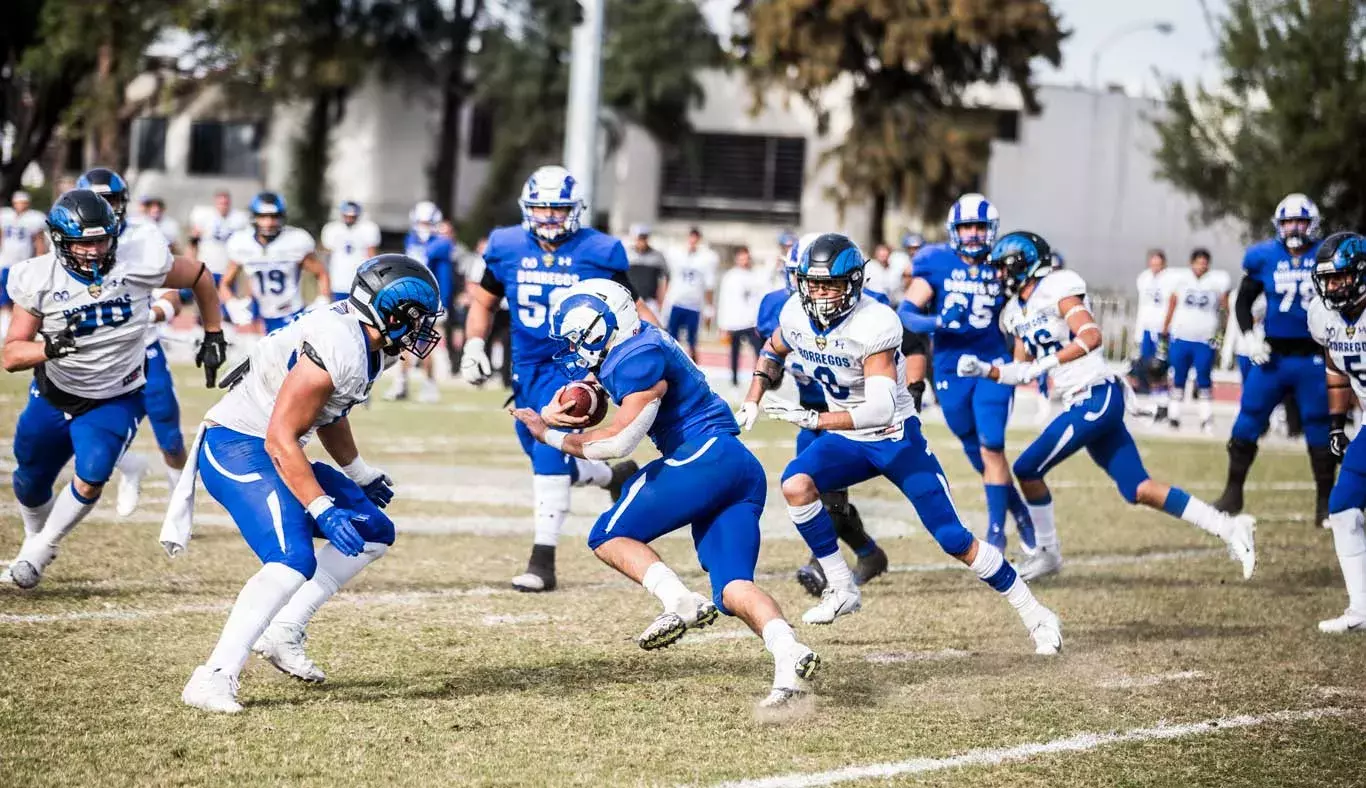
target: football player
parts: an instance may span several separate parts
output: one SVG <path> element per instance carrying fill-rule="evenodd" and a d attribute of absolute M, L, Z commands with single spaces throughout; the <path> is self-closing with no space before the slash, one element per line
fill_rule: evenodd
<path fill-rule="evenodd" d="M 226 509 L 264 566 L 244 584 L 209 660 L 195 669 L 182 694 L 183 703 L 208 711 L 234 713 L 243 709 L 237 700 L 238 677 L 251 649 L 282 671 L 307 682 L 322 682 L 326 675 L 304 653 L 304 629 L 318 608 L 369 564 L 383 556 L 396 537 L 393 522 L 381 511 L 394 497 L 391 478 L 361 458 L 346 414 L 366 399 L 378 375 L 404 351 L 423 358 L 440 343 L 434 326 L 441 312 L 437 282 L 424 265 L 403 255 L 389 254 L 367 260 L 357 272 L 349 300 L 311 312 L 256 344 L 249 359 L 229 374 L 230 391 L 206 413 L 192 466 L 208 493 Z M 303 447 L 315 435 L 339 469 L 321 461 L 310 462 Z M 192 501 L 195 478 L 186 478 L 173 498 Z M 189 531 L 171 540 L 168 549 L 183 548 Z M 314 538 L 327 540 L 315 552 Z"/>
<path fill-rule="evenodd" d="M 1233 559 L 1241 563 L 1244 579 L 1250 579 L 1255 568 L 1254 519 L 1246 515 L 1228 516 L 1178 488 L 1151 479 L 1124 421 L 1128 391 L 1107 365 L 1100 351 L 1103 335 L 1090 309 L 1085 282 L 1074 270 L 1054 270 L 1050 248 L 1044 239 L 1030 232 L 1012 232 L 995 243 L 988 262 L 999 271 L 1009 299 L 1002 314 L 1002 324 L 1015 338 L 1014 362 L 992 362 L 966 354 L 959 359 L 959 375 L 985 377 L 1012 386 L 1029 383 L 1047 371 L 1061 394 L 1064 409 L 1017 459 L 1013 467 L 1032 512 L 1039 547 L 1021 569 L 1021 577 L 1032 580 L 1059 571 L 1062 565 L 1050 489 L 1043 479 L 1050 470 L 1082 448 L 1113 478 L 1124 500 L 1162 510 L 1224 540 Z"/>
<path fill-rule="evenodd" d="M 1243 384 L 1239 411 L 1227 447 L 1229 460 L 1226 487 L 1214 506 L 1222 511 L 1236 514 L 1242 510 L 1245 479 L 1256 456 L 1260 436 L 1266 431 L 1273 408 L 1291 392 L 1300 411 L 1316 492 L 1315 524 L 1322 524 L 1328 516 L 1328 502 L 1336 472 L 1336 460 L 1329 447 L 1329 417 L 1322 348 L 1309 334 L 1306 309 L 1316 295 L 1311 275 L 1318 245 L 1319 209 L 1303 194 L 1290 194 L 1277 206 L 1272 222 L 1277 236 L 1249 246 L 1243 260 L 1245 275 L 1239 287 L 1234 309 L 1240 331 L 1246 338 L 1254 329 L 1252 303 L 1264 292 L 1267 301 L 1262 338 L 1248 337 L 1246 346 L 1252 365 Z"/>
<path fill-rule="evenodd" d="M 783 471 L 782 489 L 793 523 L 821 564 L 828 583 L 819 604 L 803 614 L 805 623 L 826 624 L 861 608 L 861 594 L 838 548 L 832 518 L 821 502 L 820 493 L 884 476 L 901 490 L 942 549 L 965 564 L 1009 601 L 1019 614 L 1039 654 L 1056 654 L 1063 645 L 1058 617 L 1038 602 L 999 549 L 974 537 L 961 523 L 941 467 L 921 433 L 919 418 L 905 383 L 901 322 L 893 310 L 862 294 L 864 259 L 860 248 L 845 236 L 831 233 L 816 238 L 802 253 L 796 276 L 799 296 L 783 306 L 779 330 L 769 338 L 738 420 L 745 429 L 753 426 L 761 401 L 787 355 L 795 353 L 810 370 L 809 374 L 824 387 L 830 409 L 823 413 L 770 395 L 763 407 L 770 417 L 821 433 Z"/>
<path fill-rule="evenodd" d="M 478 385 L 492 374 L 485 346 L 499 302 L 505 297 L 511 310 L 511 358 L 515 406 L 538 411 L 550 403 L 564 382 L 563 367 L 553 359 L 561 344 L 548 335 L 553 308 L 570 287 L 586 279 L 610 279 L 631 290 L 627 275 L 628 261 L 622 242 L 590 227 L 580 227 L 584 206 L 578 181 L 561 166 L 545 166 L 534 171 L 524 185 L 519 202 L 523 219 L 521 225 L 494 229 L 484 253 L 485 269 L 479 282 L 471 285 L 461 372 L 467 382 Z M 613 468 L 600 460 L 579 458 L 536 441 L 525 425 L 518 421 L 516 431 L 523 450 L 531 460 L 533 475 L 534 543 L 526 572 L 511 580 L 515 589 L 528 592 L 550 591 L 556 587 L 555 549 L 561 527 L 569 508 L 571 485 L 607 487 L 615 499 L 624 480 L 636 470 L 636 464 L 628 460 Z M 657 319 L 638 296 L 635 300 L 646 320 L 657 324 Z"/>
<path fill-rule="evenodd" d="M 248 227 L 249 223 L 247 215 L 239 209 L 233 209 L 231 195 L 224 189 L 214 194 L 212 207 L 200 206 L 192 210 L 188 243 L 191 260 L 202 261 L 213 275 L 216 284 L 220 282 L 229 262 L 226 244 L 233 234 Z"/>
<path fill-rule="evenodd" d="M 1311 302 L 1306 313 L 1311 336 L 1325 348 L 1327 393 L 1330 418 L 1330 450 L 1343 464 L 1330 495 L 1328 522 L 1348 594 L 1348 608 L 1338 617 L 1318 622 L 1320 631 L 1332 634 L 1366 631 L 1366 518 L 1366 432 L 1360 431 L 1350 443 L 1345 432 L 1353 392 L 1359 402 L 1366 402 L 1366 293 L 1366 239 L 1355 233 L 1337 233 L 1326 238 L 1316 251 L 1312 280 L 1320 299 Z"/>
<path fill-rule="evenodd" d="M 1131 382 L 1136 390 L 1152 394 L 1157 402 L 1154 416 L 1157 421 L 1166 421 L 1168 411 L 1167 387 L 1168 373 L 1167 359 L 1158 352 L 1163 349 L 1160 340 L 1169 303 L 1170 290 L 1166 254 L 1160 249 L 1151 249 L 1148 253 L 1146 269 L 1137 276 L 1138 305 L 1134 335 L 1138 340 L 1137 358 L 1131 367 Z"/>
<path fill-rule="evenodd" d="M 964 354 L 997 360 L 1007 359 L 1010 349 L 997 321 L 1005 299 L 995 269 L 984 264 L 1000 225 L 997 209 L 980 194 L 965 194 L 955 202 L 946 221 L 949 243 L 926 246 L 912 260 L 914 277 L 898 312 L 907 330 L 919 334 L 933 334 L 933 360 L 936 397 L 951 431 L 958 437 L 970 462 L 984 480 L 988 518 L 987 541 L 998 550 L 1006 549 L 1006 513 L 1013 515 L 1026 553 L 1033 549 L 1034 539 L 1029 512 L 1013 482 L 1004 450 L 1006 429 L 1013 397 L 1013 388 L 956 374 L 957 359 Z"/>
<path fill-rule="evenodd" d="M 229 263 L 220 283 L 220 297 L 227 303 L 234 299 L 234 284 L 239 273 L 245 272 L 249 279 L 251 293 L 267 334 L 300 318 L 304 313 L 305 306 L 300 285 L 301 271 L 306 270 L 316 277 L 318 295 L 315 301 L 325 302 L 330 298 L 331 286 L 327 268 L 317 256 L 313 236 L 303 229 L 285 224 L 287 215 L 285 199 L 279 193 L 260 192 L 250 203 L 252 227 L 235 233 L 227 243 Z"/>
<path fill-rule="evenodd" d="M 358 202 L 348 200 L 340 202 L 339 211 L 340 219 L 324 226 L 321 235 L 322 248 L 328 253 L 328 269 L 332 300 L 337 301 L 346 300 L 349 296 L 356 272 L 361 263 L 376 256 L 381 239 L 380 229 L 373 221 L 361 219 L 362 209 Z"/>
<path fill-rule="evenodd" d="M 212 280 L 203 266 L 171 255 L 163 243 L 119 243 L 119 220 L 109 203 L 91 190 L 74 190 L 61 195 L 47 216 L 52 252 L 15 265 L 7 287 L 17 308 L 4 343 L 3 365 L 7 371 L 34 370 L 29 399 L 15 426 L 13 485 L 27 536 L 9 571 L 13 582 L 22 588 L 33 588 L 56 556 L 57 543 L 92 510 L 144 414 L 145 339 L 154 288 L 191 288 L 205 318 L 205 334 L 195 362 L 206 369 L 206 382 L 211 388 L 226 352 Z M 75 456 L 75 478 L 54 497 L 53 485 L 60 470 Z"/>
<path fill-rule="evenodd" d="M 27 192 L 20 190 L 13 193 L 10 206 L 0 208 L 0 337 L 6 333 L 13 305 L 6 292 L 6 284 L 10 267 L 24 260 L 45 254 L 48 250 L 45 236 L 46 220 L 42 213 L 31 208 L 31 199 Z"/>
<path fill-rule="evenodd" d="M 441 212 L 434 203 L 425 200 L 416 204 L 410 212 L 410 230 L 405 239 L 405 254 L 427 265 L 438 282 L 442 297 L 443 308 L 449 311 L 453 309 L 456 296 L 455 246 L 452 240 L 437 231 L 444 220 Z M 408 379 L 415 360 L 405 358 L 395 370 L 393 382 L 384 397 L 391 402 L 408 398 Z M 431 404 L 440 401 L 440 392 L 435 376 L 434 359 L 428 357 L 420 361 L 425 376 L 418 396 L 418 402 Z"/>
<path fill-rule="evenodd" d="M 1199 414 L 1202 431 L 1212 435 L 1212 372 L 1217 351 L 1216 338 L 1220 325 L 1220 315 L 1227 312 L 1231 282 L 1226 272 L 1210 269 L 1210 254 L 1207 249 L 1197 248 L 1191 253 L 1190 268 L 1171 272 L 1167 283 L 1170 294 L 1157 356 L 1169 360 L 1172 372 L 1168 417 L 1172 428 L 1179 428 L 1182 404 L 1188 379 L 1193 368 L 1195 374 L 1195 394 L 1200 399 Z"/>
<path fill-rule="evenodd" d="M 865 529 L 860 514 L 849 498 L 848 489 L 824 492 L 820 498 L 833 519 L 837 537 L 853 549 L 858 558 L 854 572 L 855 582 L 862 585 L 885 572 L 889 566 L 886 554 Z M 785 266 L 785 286 L 765 295 L 760 304 L 756 327 L 765 340 L 778 330 L 782 309 L 796 291 L 795 277 L 801 250 L 820 235 L 813 232 L 788 245 L 788 256 Z M 790 371 L 796 384 L 799 403 L 809 409 L 821 412 L 828 410 L 823 386 L 811 378 L 799 357 L 788 355 L 780 372 Z M 819 597 L 827 585 L 820 563 L 813 555 L 807 564 L 797 570 L 796 579 L 809 594 Z M 815 431 L 803 429 L 797 433 L 796 450 L 797 455 L 820 434 Z"/>
<path fill-rule="evenodd" d="M 610 424 L 578 433 L 565 430 L 583 426 L 586 420 L 569 417 L 561 407 L 517 408 L 512 413 L 535 440 L 575 457 L 603 460 L 629 457 L 647 434 L 663 456 L 629 477 L 623 496 L 597 519 L 587 542 L 601 560 L 642 585 L 658 598 L 664 610 L 637 640 L 643 649 L 668 647 L 690 630 L 713 622 L 719 611 L 738 617 L 763 639 L 775 662 L 772 690 L 761 706 L 782 706 L 803 693 L 819 666 L 819 656 L 799 642 L 774 599 L 754 583 L 767 481 L 760 462 L 738 439 L 739 428 L 726 403 L 710 389 L 702 372 L 668 335 L 640 319 L 635 296 L 620 283 L 603 279 L 588 279 L 567 289 L 551 312 L 549 333 L 572 377 L 594 374 L 618 407 Z M 709 572 L 712 600 L 689 590 L 649 545 L 650 541 L 689 525 L 700 564 Z"/>

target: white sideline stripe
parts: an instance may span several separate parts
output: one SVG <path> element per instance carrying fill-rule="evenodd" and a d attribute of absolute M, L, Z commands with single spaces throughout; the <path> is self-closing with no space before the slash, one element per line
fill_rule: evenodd
<path fill-rule="evenodd" d="M 1190 559 L 1209 557 L 1227 554 L 1227 548 L 1199 548 L 1193 549 L 1158 552 L 1143 554 L 1101 555 L 1064 560 L 1064 566 L 1073 567 L 1081 566 L 1096 567 L 1130 565 L 1147 563 L 1152 561 Z M 931 564 L 898 565 L 890 567 L 888 572 L 901 573 L 933 572 L 957 570 L 966 570 L 966 566 L 960 562 L 946 562 Z"/>
<path fill-rule="evenodd" d="M 715 788 L 805 788 L 809 786 L 825 786 L 857 780 L 884 779 L 906 775 L 918 775 L 971 766 L 994 766 L 1057 753 L 1082 752 L 1119 744 L 1184 738 L 1220 732 L 1224 730 L 1345 716 L 1359 710 L 1330 707 L 1304 710 L 1287 710 L 1261 714 L 1251 714 L 1205 720 L 1193 723 L 1170 725 L 1164 724 L 1118 732 L 1101 732 L 1081 733 L 1051 741 L 1030 743 L 1009 747 L 971 750 L 959 755 L 942 758 L 914 758 L 896 762 L 852 766 L 824 772 L 798 773 L 715 784 Z"/>
<path fill-rule="evenodd" d="M 678 641 L 678 645 L 695 645 L 710 642 L 756 638 L 752 632 L 746 629 L 729 629 L 692 635 L 686 635 Z"/>
<path fill-rule="evenodd" d="M 483 625 L 488 626 L 511 625 L 537 623 L 547 623 L 552 621 L 559 620 L 544 613 L 531 613 L 527 614 L 488 614 L 483 616 L 482 621 Z"/>
<path fill-rule="evenodd" d="M 1096 686 L 1109 689 L 1125 689 L 1151 687 L 1171 682 L 1206 678 L 1206 673 L 1196 670 L 1174 672 L 1134 677 L 1125 676 L 1099 682 Z"/>
<path fill-rule="evenodd" d="M 874 653 L 866 655 L 865 660 L 870 663 L 882 665 L 908 662 L 943 661 L 964 658 L 971 656 L 971 652 L 965 650 L 950 648 L 935 651 L 905 652 Z"/>

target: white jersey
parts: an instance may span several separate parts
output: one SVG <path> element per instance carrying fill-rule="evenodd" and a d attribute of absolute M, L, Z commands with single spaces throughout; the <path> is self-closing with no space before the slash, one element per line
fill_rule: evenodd
<path fill-rule="evenodd" d="M 396 361 L 398 357 L 369 349 L 362 323 L 345 301 L 316 310 L 262 338 L 251 351 L 249 371 L 220 401 L 209 409 L 204 419 L 248 435 L 264 438 L 279 391 L 289 370 L 304 356 L 325 369 L 331 377 L 334 388 L 309 431 L 300 440 L 301 445 L 307 443 L 316 429 L 342 419 L 354 405 L 366 401 L 374 382 L 382 372 Z"/>
<path fill-rule="evenodd" d="M 779 327 L 783 342 L 791 351 L 787 357 L 802 365 L 804 372 L 824 386 L 828 406 L 834 411 L 849 411 L 866 401 L 864 363 L 870 355 L 901 347 L 903 329 L 900 320 L 892 309 L 865 295 L 846 318 L 824 335 L 816 333 L 799 297 L 790 297 L 781 309 Z M 904 360 L 898 351 L 896 355 L 895 413 L 890 426 L 840 431 L 835 433 L 857 441 L 900 439 L 906 420 L 916 415 L 915 405 L 907 389 Z"/>
<path fill-rule="evenodd" d="M 368 220 L 357 220 L 354 224 L 348 225 L 340 221 L 333 221 L 324 226 L 321 235 L 321 245 L 329 251 L 328 268 L 332 291 L 336 293 L 345 293 L 350 291 L 357 269 L 369 256 L 369 251 L 380 246 L 380 230 L 376 224 Z"/>
<path fill-rule="evenodd" d="M 155 226 L 149 223 L 141 222 L 128 224 L 119 238 L 120 248 L 132 244 L 150 244 L 165 249 L 167 254 L 171 254 L 168 245 Z M 154 322 L 154 316 L 150 312 L 145 337 L 145 344 L 149 346 L 159 341 L 163 324 Z M 164 295 L 176 291 L 164 288 L 156 288 L 149 296 L 149 304 Z"/>
<path fill-rule="evenodd" d="M 276 237 L 263 246 L 257 241 L 254 228 L 237 232 L 228 240 L 229 259 L 240 266 L 243 274 L 249 279 L 252 296 L 256 300 L 261 318 L 285 318 L 304 309 L 304 304 L 300 286 L 301 264 L 303 259 L 315 250 L 314 239 L 309 233 L 296 227 L 285 226 Z"/>
<path fill-rule="evenodd" d="M 1170 292 L 1169 277 L 1171 272 L 1167 269 L 1155 274 L 1150 269 L 1146 269 L 1137 277 L 1138 303 L 1136 326 L 1136 334 L 1140 339 L 1144 333 L 1150 333 L 1156 336 L 1162 332 L 1167 312 Z"/>
<path fill-rule="evenodd" d="M 1073 341 L 1074 337 L 1059 308 L 1059 303 L 1070 295 L 1081 298 L 1085 306 L 1090 309 L 1085 282 L 1075 271 L 1064 269 L 1051 272 L 1038 281 L 1028 299 L 1023 304 L 1018 296 L 1010 299 L 1002 310 L 1001 325 L 1011 335 L 1023 341 L 1033 356 L 1038 359 L 1056 354 Z M 1060 365 L 1049 372 L 1050 379 L 1062 393 L 1064 403 L 1070 405 L 1082 399 L 1090 388 L 1115 377 L 1104 360 L 1101 350 L 1097 349 L 1078 359 Z"/>
<path fill-rule="evenodd" d="M 145 226 L 157 232 L 165 241 L 168 246 L 178 243 L 180 232 L 180 224 L 174 219 L 164 214 L 160 219 L 154 220 L 146 215 L 131 217 L 127 221 L 130 227 L 139 226 Z"/>
<path fill-rule="evenodd" d="M 35 256 L 35 248 L 34 239 L 46 231 L 46 218 L 41 212 L 30 209 L 19 215 L 12 207 L 0 208 L 0 270 Z"/>
<path fill-rule="evenodd" d="M 144 384 L 143 366 L 152 291 L 163 285 L 174 261 L 164 244 L 146 243 L 135 237 L 127 242 L 120 238 L 113 267 L 103 278 L 100 286 L 89 286 L 72 276 L 51 253 L 15 264 L 9 274 L 8 291 L 16 305 L 40 317 L 43 334 L 60 333 L 71 322 L 75 324 L 76 352 L 66 357 L 45 361 L 44 372 L 49 381 L 63 392 L 89 399 L 109 399 L 135 390 Z"/>
<path fill-rule="evenodd" d="M 669 280 L 667 296 L 670 305 L 701 312 L 706 304 L 706 295 L 715 290 L 719 263 L 716 253 L 706 246 L 700 246 L 692 252 L 682 249 L 669 256 Z"/>
<path fill-rule="evenodd" d="M 1321 299 L 1315 298 L 1307 308 L 1309 332 L 1315 341 L 1324 346 L 1334 366 L 1348 377 L 1353 391 L 1359 401 L 1366 402 L 1366 313 L 1350 324 L 1340 312 L 1326 306 Z"/>
<path fill-rule="evenodd" d="M 213 274 L 221 276 L 226 270 L 229 259 L 227 251 L 227 243 L 234 233 L 250 228 L 249 221 L 246 213 L 240 210 L 230 210 L 226 217 L 211 206 L 199 206 L 191 212 L 191 235 L 198 237 L 198 258 Z"/>
<path fill-rule="evenodd" d="M 1190 268 L 1171 271 L 1168 281 L 1169 293 L 1177 299 L 1170 327 L 1170 335 L 1172 339 L 1205 343 L 1212 341 L 1219 330 L 1219 311 L 1224 298 L 1230 292 L 1232 285 L 1229 275 L 1223 271 L 1211 269 L 1198 279 Z"/>

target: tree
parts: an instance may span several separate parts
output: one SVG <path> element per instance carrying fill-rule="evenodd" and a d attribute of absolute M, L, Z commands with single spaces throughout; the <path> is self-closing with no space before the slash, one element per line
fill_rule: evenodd
<path fill-rule="evenodd" d="M 1166 90 L 1168 113 L 1155 122 L 1160 144 L 1157 155 L 1160 176 L 1199 200 L 1199 218 L 1206 222 L 1227 218 L 1240 222 L 1252 236 L 1266 234 L 1275 205 L 1289 192 L 1305 192 L 1320 205 L 1330 224 L 1356 228 L 1366 227 L 1366 151 L 1361 144 L 1366 135 L 1366 5 L 1358 0 L 1231 0 L 1217 49 L 1224 71 L 1222 84 L 1213 90 L 1189 89 L 1175 81 Z"/>
<path fill-rule="evenodd" d="M 485 0 L 461 0 L 448 7 L 437 2 L 428 12 L 432 19 L 419 25 L 419 30 L 430 31 L 429 44 L 431 68 L 440 92 L 439 128 L 429 180 L 431 197 L 448 216 L 455 216 L 457 196 L 461 114 L 472 90 L 468 72 L 470 45 L 484 12 Z"/>
<path fill-rule="evenodd" d="M 1060 43 L 1067 34 L 1060 29 L 1058 17 L 1047 0 L 966 0 L 950 3 L 902 3 L 855 0 L 740 0 L 736 9 L 747 16 L 748 29 L 734 39 L 737 57 L 753 81 L 756 98 L 768 87 L 783 88 L 812 107 L 824 132 L 831 118 L 827 98 L 847 95 L 852 123 L 843 140 L 826 153 L 822 163 L 835 162 L 840 182 L 831 195 L 843 208 L 855 200 L 873 200 L 875 241 L 881 241 L 884 210 L 893 197 L 926 213 L 938 212 L 985 171 L 993 123 L 962 103 L 963 91 L 972 84 L 1009 82 L 1019 89 L 1027 112 L 1039 111 L 1032 80 L 1033 64 L 1040 57 L 1055 65 L 1061 63 Z"/>

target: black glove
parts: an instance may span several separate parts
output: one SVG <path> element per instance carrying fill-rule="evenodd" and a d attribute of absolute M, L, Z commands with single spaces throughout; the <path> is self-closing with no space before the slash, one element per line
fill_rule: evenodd
<path fill-rule="evenodd" d="M 1332 414 L 1331 419 L 1331 426 L 1329 448 L 1334 457 L 1341 459 L 1351 442 L 1345 431 L 1347 418 L 1345 414 Z"/>
<path fill-rule="evenodd" d="M 922 410 L 923 397 L 926 389 L 926 383 L 923 379 L 916 382 L 908 384 L 908 390 L 912 397 L 918 412 Z"/>
<path fill-rule="evenodd" d="M 79 317 L 72 317 L 62 331 L 52 335 L 41 335 L 43 338 L 45 355 L 47 359 L 56 359 L 65 357 L 77 351 L 75 340 L 75 329 L 79 323 Z"/>
<path fill-rule="evenodd" d="M 218 331 L 205 331 L 203 338 L 195 358 L 196 366 L 205 370 L 206 387 L 211 388 L 215 386 L 218 370 L 226 362 L 227 346 L 222 330 Z"/>

